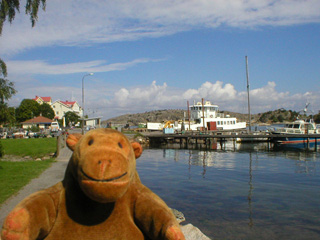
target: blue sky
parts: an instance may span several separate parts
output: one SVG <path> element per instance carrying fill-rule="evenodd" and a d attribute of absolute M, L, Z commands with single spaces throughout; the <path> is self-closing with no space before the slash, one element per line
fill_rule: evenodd
<path fill-rule="evenodd" d="M 320 0 L 235 0 L 231 1 L 211 0 L 181 0 L 171 1 L 141 0 L 77 1 L 49 0 L 45 12 L 39 11 L 39 18 L 34 29 L 22 8 L 12 24 L 5 24 L 0 41 L 0 54 L 2 59 L 6 61 L 9 73 L 8 79 L 14 82 L 18 93 L 8 102 L 12 106 L 18 106 L 23 99 L 37 96 L 51 96 L 53 100 L 76 100 L 81 104 L 82 77 L 91 71 L 95 75 L 85 77 L 85 112 L 91 116 L 101 116 L 105 119 L 123 114 L 162 109 L 186 109 L 187 102 L 199 101 L 203 98 L 219 105 L 221 110 L 226 110 L 247 113 L 245 55 L 249 60 L 250 92 L 251 112 L 256 113 L 282 108 L 296 110 L 302 110 L 306 102 L 311 102 L 310 109 L 316 113 L 320 110 Z"/>

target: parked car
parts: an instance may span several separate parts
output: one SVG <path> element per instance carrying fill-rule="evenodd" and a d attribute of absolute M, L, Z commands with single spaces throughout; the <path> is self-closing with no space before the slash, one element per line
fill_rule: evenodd
<path fill-rule="evenodd" d="M 51 132 L 58 132 L 60 129 L 59 123 L 55 121 L 56 122 L 52 122 L 50 128 Z"/>

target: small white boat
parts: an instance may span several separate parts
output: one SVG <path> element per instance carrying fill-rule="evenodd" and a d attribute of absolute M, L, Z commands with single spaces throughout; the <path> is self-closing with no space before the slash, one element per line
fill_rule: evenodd
<path fill-rule="evenodd" d="M 292 123 L 289 123 L 284 126 L 284 127 L 277 128 L 271 133 L 276 134 L 320 134 L 320 129 L 316 127 L 316 125 L 313 120 L 314 119 L 310 119 L 306 121 L 304 120 L 297 120 Z"/>
<path fill-rule="evenodd" d="M 320 139 L 316 137 L 320 133 L 320 129 L 316 127 L 316 125 L 313 120 L 314 119 L 310 119 L 306 121 L 304 120 L 297 120 L 292 123 L 287 124 L 283 127 L 277 128 L 272 131 L 272 133 L 277 135 L 279 135 L 273 138 L 274 143 L 280 146 L 292 147 L 297 148 L 304 148 L 309 147 L 306 145 L 310 145 L 308 146 L 313 148 L 314 144 L 320 145 Z M 288 137 L 288 135 L 295 135 L 295 137 Z M 303 135 L 305 136 L 298 137 L 296 136 Z"/>

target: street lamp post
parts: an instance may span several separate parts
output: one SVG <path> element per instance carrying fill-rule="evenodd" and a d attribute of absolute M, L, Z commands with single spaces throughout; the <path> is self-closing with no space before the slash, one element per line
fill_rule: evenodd
<path fill-rule="evenodd" d="M 84 133 L 84 78 L 87 76 L 91 76 L 94 74 L 92 73 L 88 73 L 90 74 L 85 74 L 82 79 L 82 136 Z"/>

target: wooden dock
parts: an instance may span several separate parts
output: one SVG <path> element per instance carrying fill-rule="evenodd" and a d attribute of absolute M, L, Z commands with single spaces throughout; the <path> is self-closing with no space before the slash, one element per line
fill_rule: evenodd
<path fill-rule="evenodd" d="M 144 133 L 144 136 L 149 139 L 149 143 L 151 147 L 156 146 L 170 144 L 175 144 L 180 145 L 181 148 L 188 148 L 192 145 L 198 145 L 202 148 L 210 148 L 212 143 L 220 143 L 221 146 L 225 141 L 230 141 L 244 143 L 251 143 L 264 142 L 272 144 L 275 138 L 279 137 L 279 134 L 266 134 L 265 132 L 252 134 L 235 132 L 191 132 L 171 134 L 164 134 L 159 132 L 157 133 Z M 303 138 L 308 144 L 311 139 L 319 142 L 320 138 L 320 134 L 281 134 L 281 137 L 299 138 Z M 317 144 L 315 144 L 315 150 L 317 150 Z"/>

